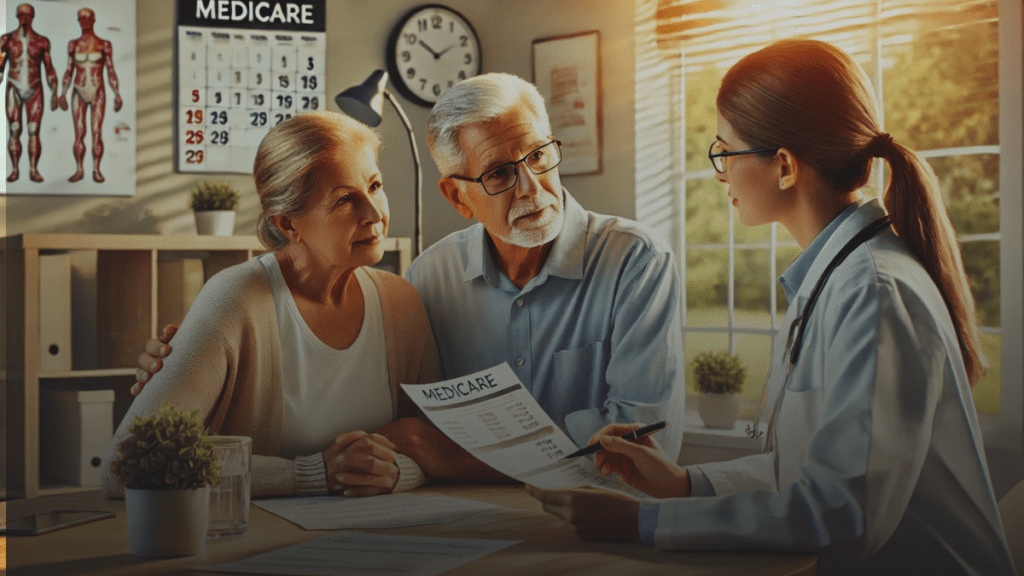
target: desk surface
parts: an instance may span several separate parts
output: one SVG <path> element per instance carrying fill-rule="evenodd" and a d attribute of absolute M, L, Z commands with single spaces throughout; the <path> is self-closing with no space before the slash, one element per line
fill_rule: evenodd
<path fill-rule="evenodd" d="M 527 495 L 520 485 L 426 486 L 416 491 L 427 491 L 499 504 L 526 511 L 513 520 L 460 528 L 436 525 L 364 531 L 387 534 L 523 540 L 523 542 L 444 573 L 451 576 L 494 575 L 566 576 L 572 574 L 607 574 L 616 576 L 650 574 L 684 574 L 697 576 L 741 573 L 757 575 L 815 575 L 817 559 L 811 555 L 748 553 L 684 553 L 662 552 L 640 545 L 581 541 L 559 520 L 543 512 L 538 502 Z M 129 554 L 124 502 L 107 500 L 98 490 L 7 502 L 7 518 L 65 508 L 111 510 L 117 516 L 39 536 L 9 536 L 6 542 L 7 566 L 14 575 L 187 575 L 209 574 L 189 570 L 190 566 L 239 560 L 322 536 L 328 531 L 308 531 L 252 505 L 248 533 L 239 537 L 208 541 L 205 555 L 166 559 L 135 558 Z"/>

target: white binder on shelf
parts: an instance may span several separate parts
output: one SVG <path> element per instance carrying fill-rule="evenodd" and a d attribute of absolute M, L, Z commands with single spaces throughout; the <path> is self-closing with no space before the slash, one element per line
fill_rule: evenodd
<path fill-rule="evenodd" d="M 39 355 L 41 372 L 61 372 L 70 371 L 72 367 L 71 324 L 71 255 L 66 252 L 56 254 L 41 254 L 39 258 L 39 310 L 40 325 L 39 330 L 40 342 Z"/>

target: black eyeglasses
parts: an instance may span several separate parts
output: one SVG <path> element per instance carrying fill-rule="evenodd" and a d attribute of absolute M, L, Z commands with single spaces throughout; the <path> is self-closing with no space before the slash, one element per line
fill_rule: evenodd
<path fill-rule="evenodd" d="M 778 151 L 778 148 L 762 148 L 739 151 L 728 152 L 723 150 L 720 141 L 716 139 L 709 149 L 708 156 L 715 170 L 719 173 L 724 173 L 726 169 L 726 157 L 741 155 L 756 153 L 774 153 Z"/>
<path fill-rule="evenodd" d="M 554 140 L 535 149 L 519 160 L 502 164 L 489 170 L 477 178 L 469 178 L 452 174 L 451 178 L 464 181 L 480 183 L 488 195 L 495 195 L 500 194 L 516 186 L 518 179 L 518 164 L 524 163 L 534 175 L 540 175 L 553 169 L 560 164 L 562 157 L 560 151 L 560 141 Z"/>

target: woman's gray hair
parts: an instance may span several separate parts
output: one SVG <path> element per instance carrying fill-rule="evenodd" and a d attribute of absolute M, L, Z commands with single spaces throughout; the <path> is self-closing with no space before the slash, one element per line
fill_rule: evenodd
<path fill-rule="evenodd" d="M 288 244 L 288 239 L 270 219 L 274 216 L 298 217 L 306 212 L 311 194 L 315 191 L 321 169 L 340 158 L 354 153 L 359 146 L 372 146 L 377 154 L 381 147 L 381 138 L 377 132 L 365 125 L 343 114 L 327 111 L 303 112 L 275 126 L 262 140 L 257 151 L 253 169 L 255 183 L 262 209 L 258 219 L 256 233 L 262 244 L 271 250 L 279 250 Z"/>
<path fill-rule="evenodd" d="M 551 135 L 550 123 L 543 98 L 534 85 L 514 75 L 502 73 L 488 73 L 459 82 L 445 92 L 434 105 L 427 122 L 427 142 L 430 153 L 442 176 L 448 176 L 458 171 L 464 166 L 465 156 L 459 145 L 459 132 L 462 127 L 491 120 L 507 112 L 520 103 L 525 104 L 535 115 L 542 125 L 545 135 Z"/>

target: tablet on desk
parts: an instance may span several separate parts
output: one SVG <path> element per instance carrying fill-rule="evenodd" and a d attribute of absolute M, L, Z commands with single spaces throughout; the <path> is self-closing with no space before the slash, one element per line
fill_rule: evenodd
<path fill-rule="evenodd" d="M 0 524 L 0 534 L 37 535 L 105 518 L 113 517 L 115 513 L 103 511 L 66 510 L 51 511 L 51 512 L 32 514 L 8 520 L 5 524 Z"/>

